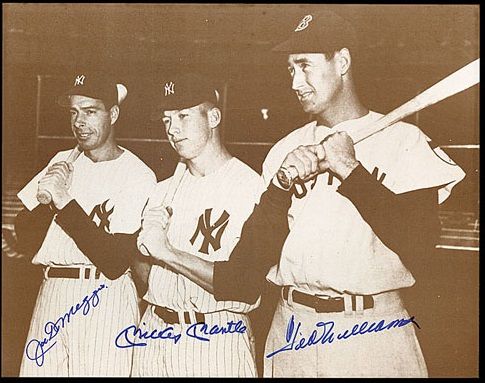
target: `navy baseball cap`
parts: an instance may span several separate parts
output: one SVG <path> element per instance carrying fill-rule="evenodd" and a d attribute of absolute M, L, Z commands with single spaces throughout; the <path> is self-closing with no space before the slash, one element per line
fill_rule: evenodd
<path fill-rule="evenodd" d="M 289 54 L 306 53 L 325 53 L 334 51 L 343 48 L 353 49 L 356 45 L 356 34 L 354 29 L 348 20 L 346 20 L 332 11 L 323 11 L 316 13 L 310 13 L 301 18 L 294 28 L 287 40 L 279 44 L 272 49 L 273 52 L 280 52 Z"/>
<path fill-rule="evenodd" d="M 125 98 L 127 94 L 127 88 L 122 84 L 117 84 L 112 78 L 105 74 L 99 73 L 77 73 L 72 79 L 72 86 L 68 91 L 57 97 L 57 103 L 62 106 L 70 107 L 70 96 L 74 95 L 78 95 L 100 100 L 104 102 L 106 108 L 109 108 L 114 105 L 119 105 Z"/>
<path fill-rule="evenodd" d="M 151 116 L 152 121 L 159 120 L 162 116 L 163 111 L 172 110 L 180 110 L 193 107 L 201 104 L 205 102 L 210 102 L 218 106 L 219 96 L 217 88 L 211 80 L 199 74 L 193 73 L 187 73 L 167 78 L 157 84 L 156 95 L 157 100 Z"/>

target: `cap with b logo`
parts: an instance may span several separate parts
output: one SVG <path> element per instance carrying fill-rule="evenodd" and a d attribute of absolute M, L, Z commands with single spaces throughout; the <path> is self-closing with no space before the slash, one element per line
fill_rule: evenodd
<path fill-rule="evenodd" d="M 91 73 L 81 72 L 73 76 L 72 81 L 72 87 L 57 98 L 58 104 L 62 106 L 70 106 L 70 96 L 77 95 L 102 100 L 107 108 L 108 108 L 114 105 L 119 105 L 125 98 L 127 94 L 127 90 L 125 86 L 121 84 L 118 84 L 108 75 L 100 73 Z"/>
<path fill-rule="evenodd" d="M 356 36 L 355 31 L 351 24 L 346 20 L 332 11 L 323 11 L 316 13 L 310 13 L 302 17 L 297 24 L 292 27 L 293 28 L 288 39 L 274 47 L 272 51 L 276 52 L 293 53 L 320 53 L 331 52 L 338 49 L 345 48 L 351 49 L 355 47 L 356 41 Z"/>
<path fill-rule="evenodd" d="M 206 102 L 210 102 L 217 105 L 219 96 L 216 87 L 211 80 L 199 74 L 193 73 L 188 73 L 164 79 L 157 86 L 157 99 L 151 118 L 153 120 L 160 120 L 163 111 L 170 110 L 180 110 L 193 107 Z"/>

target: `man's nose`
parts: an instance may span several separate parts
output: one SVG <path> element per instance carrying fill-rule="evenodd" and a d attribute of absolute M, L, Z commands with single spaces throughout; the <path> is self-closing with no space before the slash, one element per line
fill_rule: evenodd
<path fill-rule="evenodd" d="M 296 91 L 304 86 L 305 82 L 304 75 L 302 71 L 300 70 L 295 70 L 292 80 L 292 88 L 295 92 Z"/>
<path fill-rule="evenodd" d="M 175 118 L 174 117 L 170 123 L 170 125 L 168 128 L 167 133 L 172 136 L 173 136 L 179 133 L 180 131 L 180 124 L 176 121 L 177 119 Z"/>
<path fill-rule="evenodd" d="M 77 117 L 74 117 L 74 125 L 77 129 L 78 128 L 85 126 L 85 120 L 81 113 L 80 113 L 75 116 Z"/>

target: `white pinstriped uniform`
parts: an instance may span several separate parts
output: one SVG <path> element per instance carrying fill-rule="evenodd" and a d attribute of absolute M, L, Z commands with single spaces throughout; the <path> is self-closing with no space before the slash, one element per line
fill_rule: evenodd
<path fill-rule="evenodd" d="M 40 249 L 31 263 L 47 266 L 92 268 L 91 279 L 47 278 L 42 283 L 34 310 L 26 345 L 32 339 L 43 339 L 45 322 L 54 322 L 68 312 L 71 306 L 83 302 L 83 298 L 103 284 L 107 287 L 98 292 L 99 304 L 91 309 L 87 315 L 77 314 L 61 329 L 56 337 L 57 343 L 45 355 L 42 367 L 26 357 L 25 348 L 20 376 L 130 376 L 132 357 L 132 349 L 118 349 L 114 344 L 114 340 L 120 329 L 127 325 L 138 322 L 139 316 L 137 293 L 129 271 L 116 280 L 111 281 L 102 274 L 99 279 L 94 279 L 94 265 L 79 249 L 71 237 L 53 220 Z M 109 222 L 109 227 L 102 225 L 111 233 L 134 233 L 140 226 L 142 210 L 156 183 L 156 178 L 152 170 L 130 151 L 123 148 L 124 152 L 115 160 L 94 163 L 82 153 L 73 164 L 74 170 L 70 193 L 86 213 L 90 214 L 97 205 L 105 205 L 92 218 L 99 227 L 101 222 Z M 36 205 L 37 177 L 17 194 L 24 204 L 31 209 Z M 69 151 L 62 151 L 53 157 L 49 165 L 67 158 Z M 103 219 L 103 211 L 108 212 Z M 40 173 L 45 174 L 47 167 Z"/>
<path fill-rule="evenodd" d="M 202 342 L 182 335 L 181 341 L 176 344 L 166 340 L 151 340 L 146 347 L 138 347 L 135 351 L 133 372 L 135 376 L 196 376 L 205 377 L 228 376 L 256 376 L 251 328 L 246 313 L 257 307 L 259 301 L 253 305 L 232 301 L 215 301 L 214 296 L 184 276 L 159 266 L 153 266 L 150 273 L 148 291 L 144 298 L 149 303 L 176 311 L 210 313 L 204 318 L 208 324 L 226 325 L 229 320 L 236 322 L 242 320 L 247 328 L 246 334 L 227 334 L 211 337 L 210 342 Z M 187 170 L 184 175 L 172 202 L 173 214 L 168 234 L 169 241 L 174 247 L 212 262 L 227 260 L 239 239 L 242 226 L 251 213 L 258 199 L 261 188 L 261 178 L 253 170 L 236 158 L 232 158 L 218 170 L 203 177 L 195 177 Z M 204 235 L 196 229 L 206 213 L 206 226 L 213 225 L 221 218 L 219 224 L 210 235 L 215 238 L 220 233 L 220 249 L 216 241 L 204 248 Z M 149 306 L 141 321 L 141 327 L 148 329 L 163 329 L 167 325 L 153 313 L 153 306 Z M 149 202 L 149 206 L 159 205 L 164 195 L 170 179 L 158 184 L 156 191 Z M 187 324 L 173 324 L 175 332 L 184 333 Z"/>
<path fill-rule="evenodd" d="M 280 262 L 269 271 L 267 279 L 280 286 L 288 286 L 305 293 L 315 295 L 346 296 L 345 300 L 350 299 L 344 292 L 360 295 L 374 295 L 375 309 L 365 310 L 364 317 L 355 317 L 355 312 L 349 317 L 343 313 L 317 313 L 311 308 L 281 300 L 276 312 L 266 344 L 266 355 L 285 344 L 284 336 L 291 314 L 295 314 L 295 319 L 302 322 L 302 332 L 309 335 L 317 322 L 334 320 L 338 328 L 348 328 L 359 322 L 387 318 L 391 320 L 409 317 L 399 297 L 383 293 L 411 286 L 415 283 L 414 278 L 402 263 L 398 255 L 383 244 L 350 201 L 336 191 L 341 182 L 336 177 L 329 183 L 329 172 L 305 183 L 306 195 L 301 189 L 299 198 L 293 194 L 288 216 L 290 231 L 283 247 Z M 409 326 L 374 335 L 356 336 L 338 344 L 312 346 L 297 352 L 283 352 L 265 360 L 264 376 L 302 376 L 325 377 L 346 376 L 350 377 L 367 376 L 427 376 L 426 366 L 413 328 Z M 414 125 L 400 122 L 355 145 L 356 158 L 371 173 L 377 172 L 377 176 L 387 188 L 398 194 L 414 190 L 444 185 L 439 190 L 439 203 L 443 202 L 449 195 L 452 187 L 464 177 L 464 172 L 439 148 L 432 150 L 428 144 L 429 139 Z M 270 151 L 263 165 L 263 178 L 268 185 L 289 152 L 301 145 L 316 144 L 334 131 L 345 131 L 349 133 L 378 119 L 381 115 L 370 111 L 366 116 L 340 123 L 331 129 L 312 122 L 294 131 L 277 143 Z M 380 355 L 383 363 L 372 363 Z M 354 354 L 360 350 L 362 355 L 356 359 Z M 289 365 L 300 367 L 292 369 Z"/>

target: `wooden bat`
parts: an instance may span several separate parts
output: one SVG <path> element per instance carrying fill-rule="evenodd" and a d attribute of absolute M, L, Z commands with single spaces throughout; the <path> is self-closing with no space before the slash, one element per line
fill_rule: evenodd
<path fill-rule="evenodd" d="M 380 131 L 416 112 L 469 88 L 479 83 L 480 79 L 479 71 L 480 67 L 480 59 L 477 59 L 463 67 L 422 92 L 418 95 L 399 107 L 395 109 L 372 124 L 355 132 L 355 134 L 351 136 L 355 144 L 362 141 Z"/>
<path fill-rule="evenodd" d="M 163 206 L 168 207 L 172 202 L 178 188 L 181 182 L 186 169 L 186 164 L 180 160 L 177 165 L 169 185 L 166 193 L 163 199 L 162 204 Z M 145 245 L 142 242 L 139 246 L 139 249 L 142 254 L 146 256 L 150 256 L 149 252 Z"/>
<path fill-rule="evenodd" d="M 36 196 L 37 200 L 42 204 L 49 205 L 52 201 L 52 197 L 51 193 L 47 190 L 41 190 L 43 189 L 39 190 Z M 78 144 L 70 153 L 67 159 L 66 158 L 66 162 L 73 163 L 79 156 L 82 152 Z"/>
<path fill-rule="evenodd" d="M 354 143 L 358 143 L 414 113 L 467 89 L 475 85 L 480 82 L 480 77 L 479 73 L 480 65 L 480 59 L 477 59 L 463 67 L 422 92 L 418 95 L 366 127 L 359 128 L 354 131 L 348 132 Z M 278 178 L 284 187 L 289 188 L 298 176 L 297 170 L 293 167 L 286 168 L 281 168 L 278 172 Z"/>

